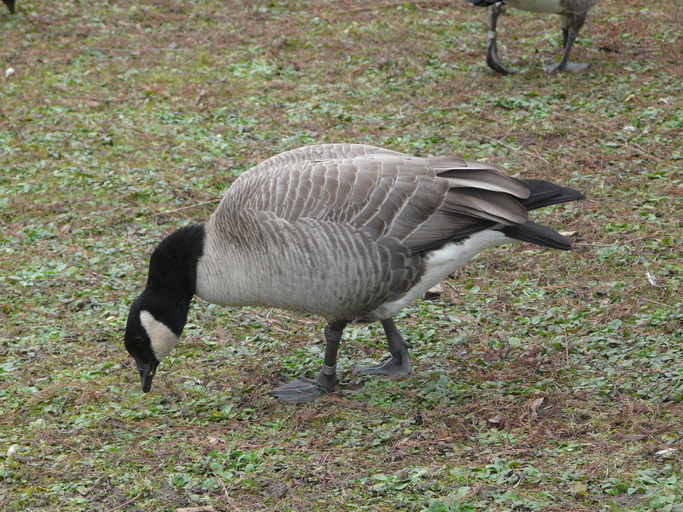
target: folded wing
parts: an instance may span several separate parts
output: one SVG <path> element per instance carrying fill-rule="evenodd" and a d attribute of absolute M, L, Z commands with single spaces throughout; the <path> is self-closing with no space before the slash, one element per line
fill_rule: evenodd
<path fill-rule="evenodd" d="M 241 176 L 227 192 L 219 211 L 238 211 L 242 209 L 271 212 L 278 217 L 292 221 L 306 218 L 346 224 L 363 231 L 376 240 L 392 238 L 415 253 L 433 249 L 449 241 L 461 239 L 495 224 L 514 225 L 527 223 L 528 217 L 523 201 L 529 197 L 529 189 L 523 182 L 507 176 L 494 167 L 477 162 L 470 162 L 454 156 L 416 157 L 367 145 L 349 144 L 327 144 L 305 147 L 280 154 L 265 161 Z"/>

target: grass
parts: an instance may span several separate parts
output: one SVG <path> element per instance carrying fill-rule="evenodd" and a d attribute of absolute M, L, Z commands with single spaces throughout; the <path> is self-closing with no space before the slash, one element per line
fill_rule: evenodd
<path fill-rule="evenodd" d="M 19 0 L 17 16 L 0 13 L 0 288 L 0 509 L 7 511 L 164 511 L 203 506 L 219 511 L 635 511 L 682 512 L 683 346 L 681 335 L 681 140 L 683 112 L 680 66 L 682 10 L 675 0 L 645 4 L 631 0 L 600 3 L 591 13 L 574 56 L 593 65 L 584 75 L 546 76 L 540 65 L 559 58 L 559 20 L 515 11 L 501 21 L 502 58 L 524 72 L 500 78 L 484 68 L 485 12 L 461 2 L 263 1 L 42 2 Z M 547 178 L 585 191 L 590 199 L 541 212 L 541 221 L 574 234 L 577 249 L 568 254 L 524 246 L 489 250 L 448 282 L 441 298 L 417 302 L 398 321 L 413 349 L 414 374 L 403 380 L 355 378 L 348 371 L 355 362 L 383 357 L 385 344 L 377 324 L 349 328 L 341 352 L 342 383 L 339 392 L 302 407 L 275 403 L 267 390 L 296 375 L 316 373 L 323 350 L 320 319 L 255 308 L 232 309 L 196 302 L 179 348 L 162 364 L 152 393 L 144 395 L 121 340 L 128 304 L 143 286 L 149 253 L 160 238 L 179 226 L 207 218 L 224 189 L 240 173 L 266 157 L 303 144 L 337 141 L 365 142 L 415 154 L 452 153 L 496 163 L 515 175 Z"/>

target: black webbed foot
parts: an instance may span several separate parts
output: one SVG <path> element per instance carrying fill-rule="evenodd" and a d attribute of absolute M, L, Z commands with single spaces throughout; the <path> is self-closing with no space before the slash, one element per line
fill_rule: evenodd
<path fill-rule="evenodd" d="M 10 14 L 15 14 L 15 0 L 3 0 L 9 10 Z"/>
<path fill-rule="evenodd" d="M 565 63 L 561 62 L 554 65 L 546 67 L 545 70 L 547 73 L 564 72 L 582 72 L 589 68 L 590 64 L 584 63 L 569 62 Z"/>
<path fill-rule="evenodd" d="M 392 319 L 384 319 L 382 323 L 387 339 L 390 355 L 380 363 L 376 365 L 364 366 L 358 366 L 353 369 L 354 373 L 364 375 L 403 376 L 411 374 L 411 366 L 408 351 L 408 345 L 402 337 Z"/>
<path fill-rule="evenodd" d="M 271 391 L 272 395 L 281 400 L 290 403 L 303 403 L 311 401 L 324 394 L 334 391 L 338 380 L 333 369 L 326 369 L 323 365 L 323 369 L 315 380 L 304 378 L 298 378 Z"/>
<path fill-rule="evenodd" d="M 586 70 L 590 64 L 570 62 L 569 59 L 577 34 L 578 30 L 583 23 L 583 18 L 574 21 L 574 27 L 569 27 L 564 34 L 565 47 L 563 56 L 559 63 L 553 65 L 545 68 L 546 73 L 565 72 L 581 72 Z"/>
<path fill-rule="evenodd" d="M 411 372 L 411 366 L 407 351 L 399 357 L 391 355 L 378 364 L 365 366 L 358 366 L 353 369 L 353 372 L 360 375 L 376 375 L 397 377 L 398 376 L 408 376 Z"/>
<path fill-rule="evenodd" d="M 514 74 L 517 72 L 506 68 L 500 63 L 497 52 L 497 44 L 495 39 L 492 39 L 489 44 L 486 61 L 489 68 L 498 73 L 503 75 Z"/>
<path fill-rule="evenodd" d="M 302 378 L 298 378 L 271 391 L 271 394 L 280 400 L 290 403 L 303 403 L 311 401 L 327 392 L 325 388 L 312 379 Z"/>

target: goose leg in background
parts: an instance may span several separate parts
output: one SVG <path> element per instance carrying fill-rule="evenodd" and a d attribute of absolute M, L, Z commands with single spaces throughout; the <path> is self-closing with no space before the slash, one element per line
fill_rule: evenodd
<path fill-rule="evenodd" d="M 489 21 L 490 25 L 488 35 L 487 64 L 491 69 L 500 74 L 512 74 L 515 72 L 509 70 L 502 66 L 498 57 L 497 48 L 497 20 L 503 10 L 503 2 L 498 2 L 490 7 L 489 14 Z"/>
<path fill-rule="evenodd" d="M 291 403 L 301 403 L 310 401 L 323 394 L 334 391 L 336 385 L 338 381 L 336 373 L 337 354 L 343 331 L 348 322 L 346 321 L 335 321 L 328 324 L 325 329 L 326 347 L 324 363 L 320 372 L 316 380 L 308 379 L 302 377 L 277 388 L 271 392 L 275 397 L 283 401 Z"/>
<path fill-rule="evenodd" d="M 565 71 L 574 72 L 582 72 L 588 68 L 590 64 L 569 62 L 569 57 L 578 33 L 585 20 L 585 15 L 581 16 L 568 16 L 563 19 L 563 33 L 564 53 L 560 62 L 545 69 L 548 73 L 561 72 Z"/>
<path fill-rule="evenodd" d="M 6 5 L 8 8 L 10 13 L 13 14 L 15 13 L 15 0 L 3 0 Z"/>
<path fill-rule="evenodd" d="M 569 38 L 569 32 L 568 28 L 564 27 L 562 29 L 562 47 L 563 49 L 567 47 L 567 45 Z"/>
<path fill-rule="evenodd" d="M 406 343 L 401 335 L 392 319 L 386 319 L 381 322 L 387 337 L 388 345 L 390 356 L 381 363 L 376 365 L 366 366 L 362 366 L 354 368 L 354 373 L 365 375 L 404 376 L 409 375 L 411 371 L 411 366 Z"/>

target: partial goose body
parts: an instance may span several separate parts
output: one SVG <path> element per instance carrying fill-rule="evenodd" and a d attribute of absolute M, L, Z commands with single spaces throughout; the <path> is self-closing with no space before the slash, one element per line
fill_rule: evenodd
<path fill-rule="evenodd" d="M 333 144 L 305 147 L 277 156 L 240 177 L 227 192 L 220 205 L 207 223 L 205 249 L 198 267 L 197 295 L 211 302 L 229 305 L 263 305 L 320 314 L 329 319 L 351 319 L 380 320 L 392 315 L 486 247 L 504 242 L 507 238 L 502 232 L 489 229 L 498 223 L 525 223 L 528 213 L 513 196 L 524 198 L 530 193 L 524 185 L 500 174 L 496 169 L 453 157 L 418 158 L 370 146 Z M 460 177 L 447 177 L 452 170 L 460 168 Z"/>
<path fill-rule="evenodd" d="M 490 6 L 490 14 L 489 18 L 490 28 L 488 37 L 489 41 L 487 56 L 487 63 L 491 69 L 502 74 L 513 73 L 500 63 L 497 52 L 497 21 L 505 5 L 532 12 L 557 14 L 561 16 L 563 37 L 562 42 L 564 50 L 563 56 L 559 63 L 547 68 L 547 72 L 582 71 L 587 68 L 588 64 L 574 63 L 568 60 L 576 38 L 585 21 L 588 11 L 600 0 L 470 0 L 475 6 Z"/>
<path fill-rule="evenodd" d="M 407 348 L 391 317 L 485 248 L 516 239 L 560 249 L 570 249 L 570 242 L 554 231 L 528 221 L 529 209 L 583 198 L 579 192 L 538 180 L 518 180 L 505 176 L 495 167 L 450 156 L 416 157 L 368 145 L 326 144 L 304 147 L 272 157 L 239 177 L 226 192 L 219 206 L 203 226 L 178 231 L 161 243 L 152 257 L 147 287 L 130 310 L 125 343 L 140 367 L 153 374 L 160 357 L 170 351 L 184 325 L 191 296 L 195 294 L 209 302 L 227 305 L 260 305 L 318 314 L 328 319 L 326 357 L 317 381 L 299 379 L 275 391 L 279 399 L 302 402 L 334 388 L 336 381 L 336 354 L 342 331 L 348 322 L 380 320 L 386 332 L 391 356 L 384 364 L 360 369 L 363 374 L 400 375 L 410 372 Z"/>
<path fill-rule="evenodd" d="M 569 4 L 586 3 L 581 1 L 575 2 L 564 0 L 505 0 L 504 3 L 513 7 L 523 10 L 542 13 L 567 14 L 574 12 Z"/>
<path fill-rule="evenodd" d="M 9 10 L 10 13 L 13 14 L 15 13 L 15 0 L 3 0 L 3 1 Z"/>

